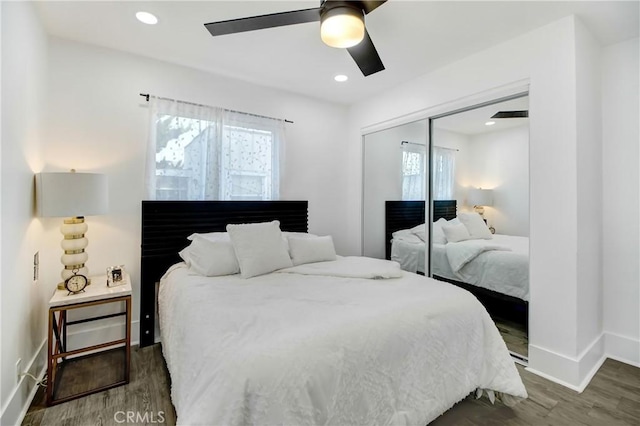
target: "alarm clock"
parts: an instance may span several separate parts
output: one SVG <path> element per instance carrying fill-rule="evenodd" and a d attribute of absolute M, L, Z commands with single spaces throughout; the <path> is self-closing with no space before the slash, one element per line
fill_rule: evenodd
<path fill-rule="evenodd" d="M 77 270 L 73 270 L 74 274 L 65 280 L 64 285 L 67 290 L 68 290 L 69 294 L 76 294 L 84 291 L 85 287 L 88 285 L 88 281 L 87 277 L 81 274 L 77 274 Z"/>

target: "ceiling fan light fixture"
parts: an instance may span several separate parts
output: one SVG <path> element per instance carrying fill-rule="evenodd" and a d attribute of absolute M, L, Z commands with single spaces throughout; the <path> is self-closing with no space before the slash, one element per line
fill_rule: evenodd
<path fill-rule="evenodd" d="M 339 48 L 347 48 L 355 46 L 363 40 L 365 33 L 364 16 L 361 10 L 345 6 L 340 7 L 336 7 L 326 11 L 321 18 L 321 38 L 323 42 L 329 46 Z"/>

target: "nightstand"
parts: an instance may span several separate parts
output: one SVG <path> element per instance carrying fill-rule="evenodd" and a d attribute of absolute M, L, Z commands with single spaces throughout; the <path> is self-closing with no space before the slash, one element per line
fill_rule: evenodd
<path fill-rule="evenodd" d="M 130 375 L 131 307 L 131 283 L 129 275 L 125 273 L 123 277 L 124 284 L 108 288 L 106 275 L 91 277 L 91 285 L 87 286 L 84 291 L 77 294 L 68 294 L 68 290 L 56 290 L 49 302 L 47 386 L 46 397 L 47 405 L 54 405 L 128 383 Z M 124 338 L 75 349 L 68 348 L 67 328 L 85 323 L 103 320 L 119 316 L 125 316 Z M 99 309 L 98 305 L 121 304 L 120 312 L 69 321 L 67 317 L 69 311 L 84 308 Z"/>

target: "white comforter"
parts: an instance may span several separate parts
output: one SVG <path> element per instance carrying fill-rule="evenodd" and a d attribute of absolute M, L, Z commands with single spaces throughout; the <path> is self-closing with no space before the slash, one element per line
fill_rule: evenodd
<path fill-rule="evenodd" d="M 477 388 L 492 390 L 518 397 L 526 397 L 526 392 L 499 332 L 480 303 L 469 293 L 456 287 L 402 271 L 402 278 L 385 279 L 339 278 L 325 275 L 301 275 L 291 271 L 244 279 L 238 275 L 212 278 L 189 276 L 186 267 L 178 266 L 161 280 L 159 308 L 164 353 L 172 380 L 172 399 L 181 425 L 283 424 L 287 425 L 350 424 L 426 424 Z"/>
<path fill-rule="evenodd" d="M 488 251 L 510 251 L 512 250 L 508 247 L 495 244 L 488 240 L 478 239 L 451 243 L 447 243 L 445 247 L 449 263 L 454 273 L 459 273 L 462 268 L 481 254 Z"/>

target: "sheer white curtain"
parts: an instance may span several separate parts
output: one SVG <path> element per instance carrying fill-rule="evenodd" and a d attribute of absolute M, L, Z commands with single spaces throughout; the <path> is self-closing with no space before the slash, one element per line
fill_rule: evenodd
<path fill-rule="evenodd" d="M 403 144 L 402 185 L 402 200 L 425 200 L 426 175 L 426 148 L 413 145 Z"/>
<path fill-rule="evenodd" d="M 146 171 L 146 197 L 150 199 L 181 200 L 273 200 L 279 197 L 279 178 L 284 140 L 284 125 L 283 121 L 178 101 L 161 99 L 151 97 L 149 101 L 150 115 L 150 125 Z"/>
<path fill-rule="evenodd" d="M 438 147 L 434 147 L 432 152 L 433 156 L 432 161 L 433 185 L 433 200 L 449 200 L 454 199 L 455 171 L 455 150 Z"/>

